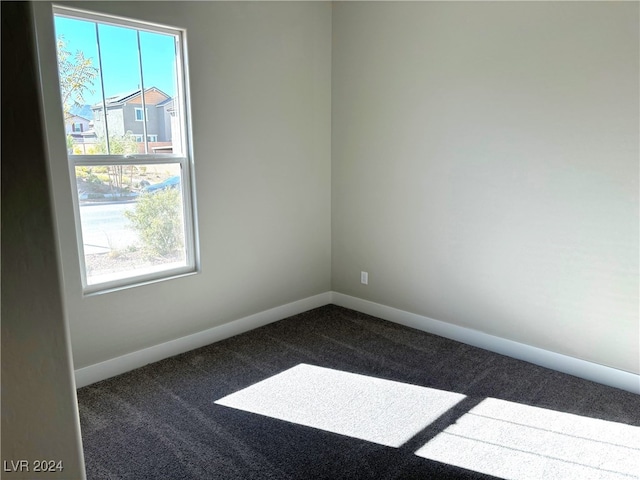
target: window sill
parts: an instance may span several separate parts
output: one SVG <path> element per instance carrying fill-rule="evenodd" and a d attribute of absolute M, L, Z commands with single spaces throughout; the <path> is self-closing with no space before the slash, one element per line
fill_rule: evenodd
<path fill-rule="evenodd" d="M 146 273 L 133 277 L 113 279 L 109 281 L 91 284 L 84 287 L 83 296 L 89 297 L 126 290 L 132 288 L 138 287 L 189 276 L 199 274 L 201 270 L 197 267 L 189 266 L 183 266 L 172 270 L 164 269 L 160 271 Z"/>

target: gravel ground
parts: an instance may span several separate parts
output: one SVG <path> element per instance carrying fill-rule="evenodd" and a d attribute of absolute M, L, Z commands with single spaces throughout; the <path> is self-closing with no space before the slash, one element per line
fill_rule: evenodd
<path fill-rule="evenodd" d="M 178 252 L 164 256 L 150 256 L 141 250 L 128 252 L 114 252 L 86 255 L 85 261 L 88 274 L 102 274 L 116 272 L 143 267 L 175 262 L 184 260 L 184 252 Z"/>

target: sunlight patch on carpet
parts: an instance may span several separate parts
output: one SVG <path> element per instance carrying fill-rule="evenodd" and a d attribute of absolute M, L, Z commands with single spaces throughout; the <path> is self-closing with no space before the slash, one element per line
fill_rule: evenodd
<path fill-rule="evenodd" d="M 491 398 L 487 398 L 417 451 L 418 456 L 510 480 L 537 480 L 542 478 L 627 480 L 640 478 L 640 427 L 570 414 Z"/>
<path fill-rule="evenodd" d="M 465 395 L 305 364 L 301 364 L 223 398 L 214 403 L 363 440 L 391 447 L 399 447 L 463 399 Z"/>

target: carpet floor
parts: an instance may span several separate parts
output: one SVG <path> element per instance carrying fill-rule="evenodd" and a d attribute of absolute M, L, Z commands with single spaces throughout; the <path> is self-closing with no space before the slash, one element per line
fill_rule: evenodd
<path fill-rule="evenodd" d="M 640 470 L 640 396 L 553 371 L 336 306 L 328 305 L 77 390 L 87 474 L 89 479 L 467 479 L 638 479 Z"/>

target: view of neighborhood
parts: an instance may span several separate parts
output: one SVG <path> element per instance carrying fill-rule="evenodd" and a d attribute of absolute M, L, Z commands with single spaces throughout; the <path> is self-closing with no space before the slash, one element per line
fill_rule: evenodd
<path fill-rule="evenodd" d="M 86 273 L 89 284 L 120 277 L 133 271 L 149 271 L 152 266 L 162 266 L 185 263 L 184 240 L 184 225 L 181 190 L 182 184 L 180 163 L 164 163 L 157 165 L 111 165 L 77 166 L 76 173 L 82 236 Z"/>
<path fill-rule="evenodd" d="M 142 90 L 114 96 L 104 99 L 108 109 L 105 121 L 104 103 L 71 107 L 65 121 L 68 151 L 69 155 L 84 155 L 105 154 L 107 150 L 105 138 L 107 129 L 110 137 L 109 152 L 116 154 L 142 154 L 146 153 L 163 154 L 181 151 L 179 124 L 173 99 L 155 87 L 145 89 L 144 99 L 146 115 L 142 115 Z M 80 202 L 121 201 L 132 200 L 154 183 L 160 183 L 179 173 L 179 168 L 171 165 L 135 167 L 137 166 L 116 166 L 76 167 L 77 188 Z M 147 143 L 143 141 L 146 128 Z"/>
<path fill-rule="evenodd" d="M 74 165 L 86 278 L 89 285 L 184 265 L 186 257 L 182 193 L 182 166 L 180 162 L 153 161 L 154 156 L 183 153 L 180 104 L 175 98 L 177 79 L 176 37 L 170 35 L 105 24 L 56 15 L 56 25 L 60 90 L 64 116 L 67 150 L 71 162 L 94 155 L 102 156 L 96 163 L 83 161 Z M 124 165 L 118 161 L 109 161 L 106 156 L 138 155 L 151 154 L 150 162 Z M 140 87 L 143 79 L 149 79 L 149 86 Z"/>
<path fill-rule="evenodd" d="M 71 106 L 65 118 L 65 126 L 70 154 L 83 155 L 106 153 L 105 139 L 108 133 L 111 141 L 129 142 L 135 151 L 126 153 L 182 153 L 179 119 L 173 98 L 155 87 L 145 88 L 144 97 L 144 113 L 142 103 L 142 93 L 140 89 L 112 96 L 92 105 Z M 144 142 L 145 128 L 147 143 Z M 105 118 L 105 104 L 107 113 Z"/>

